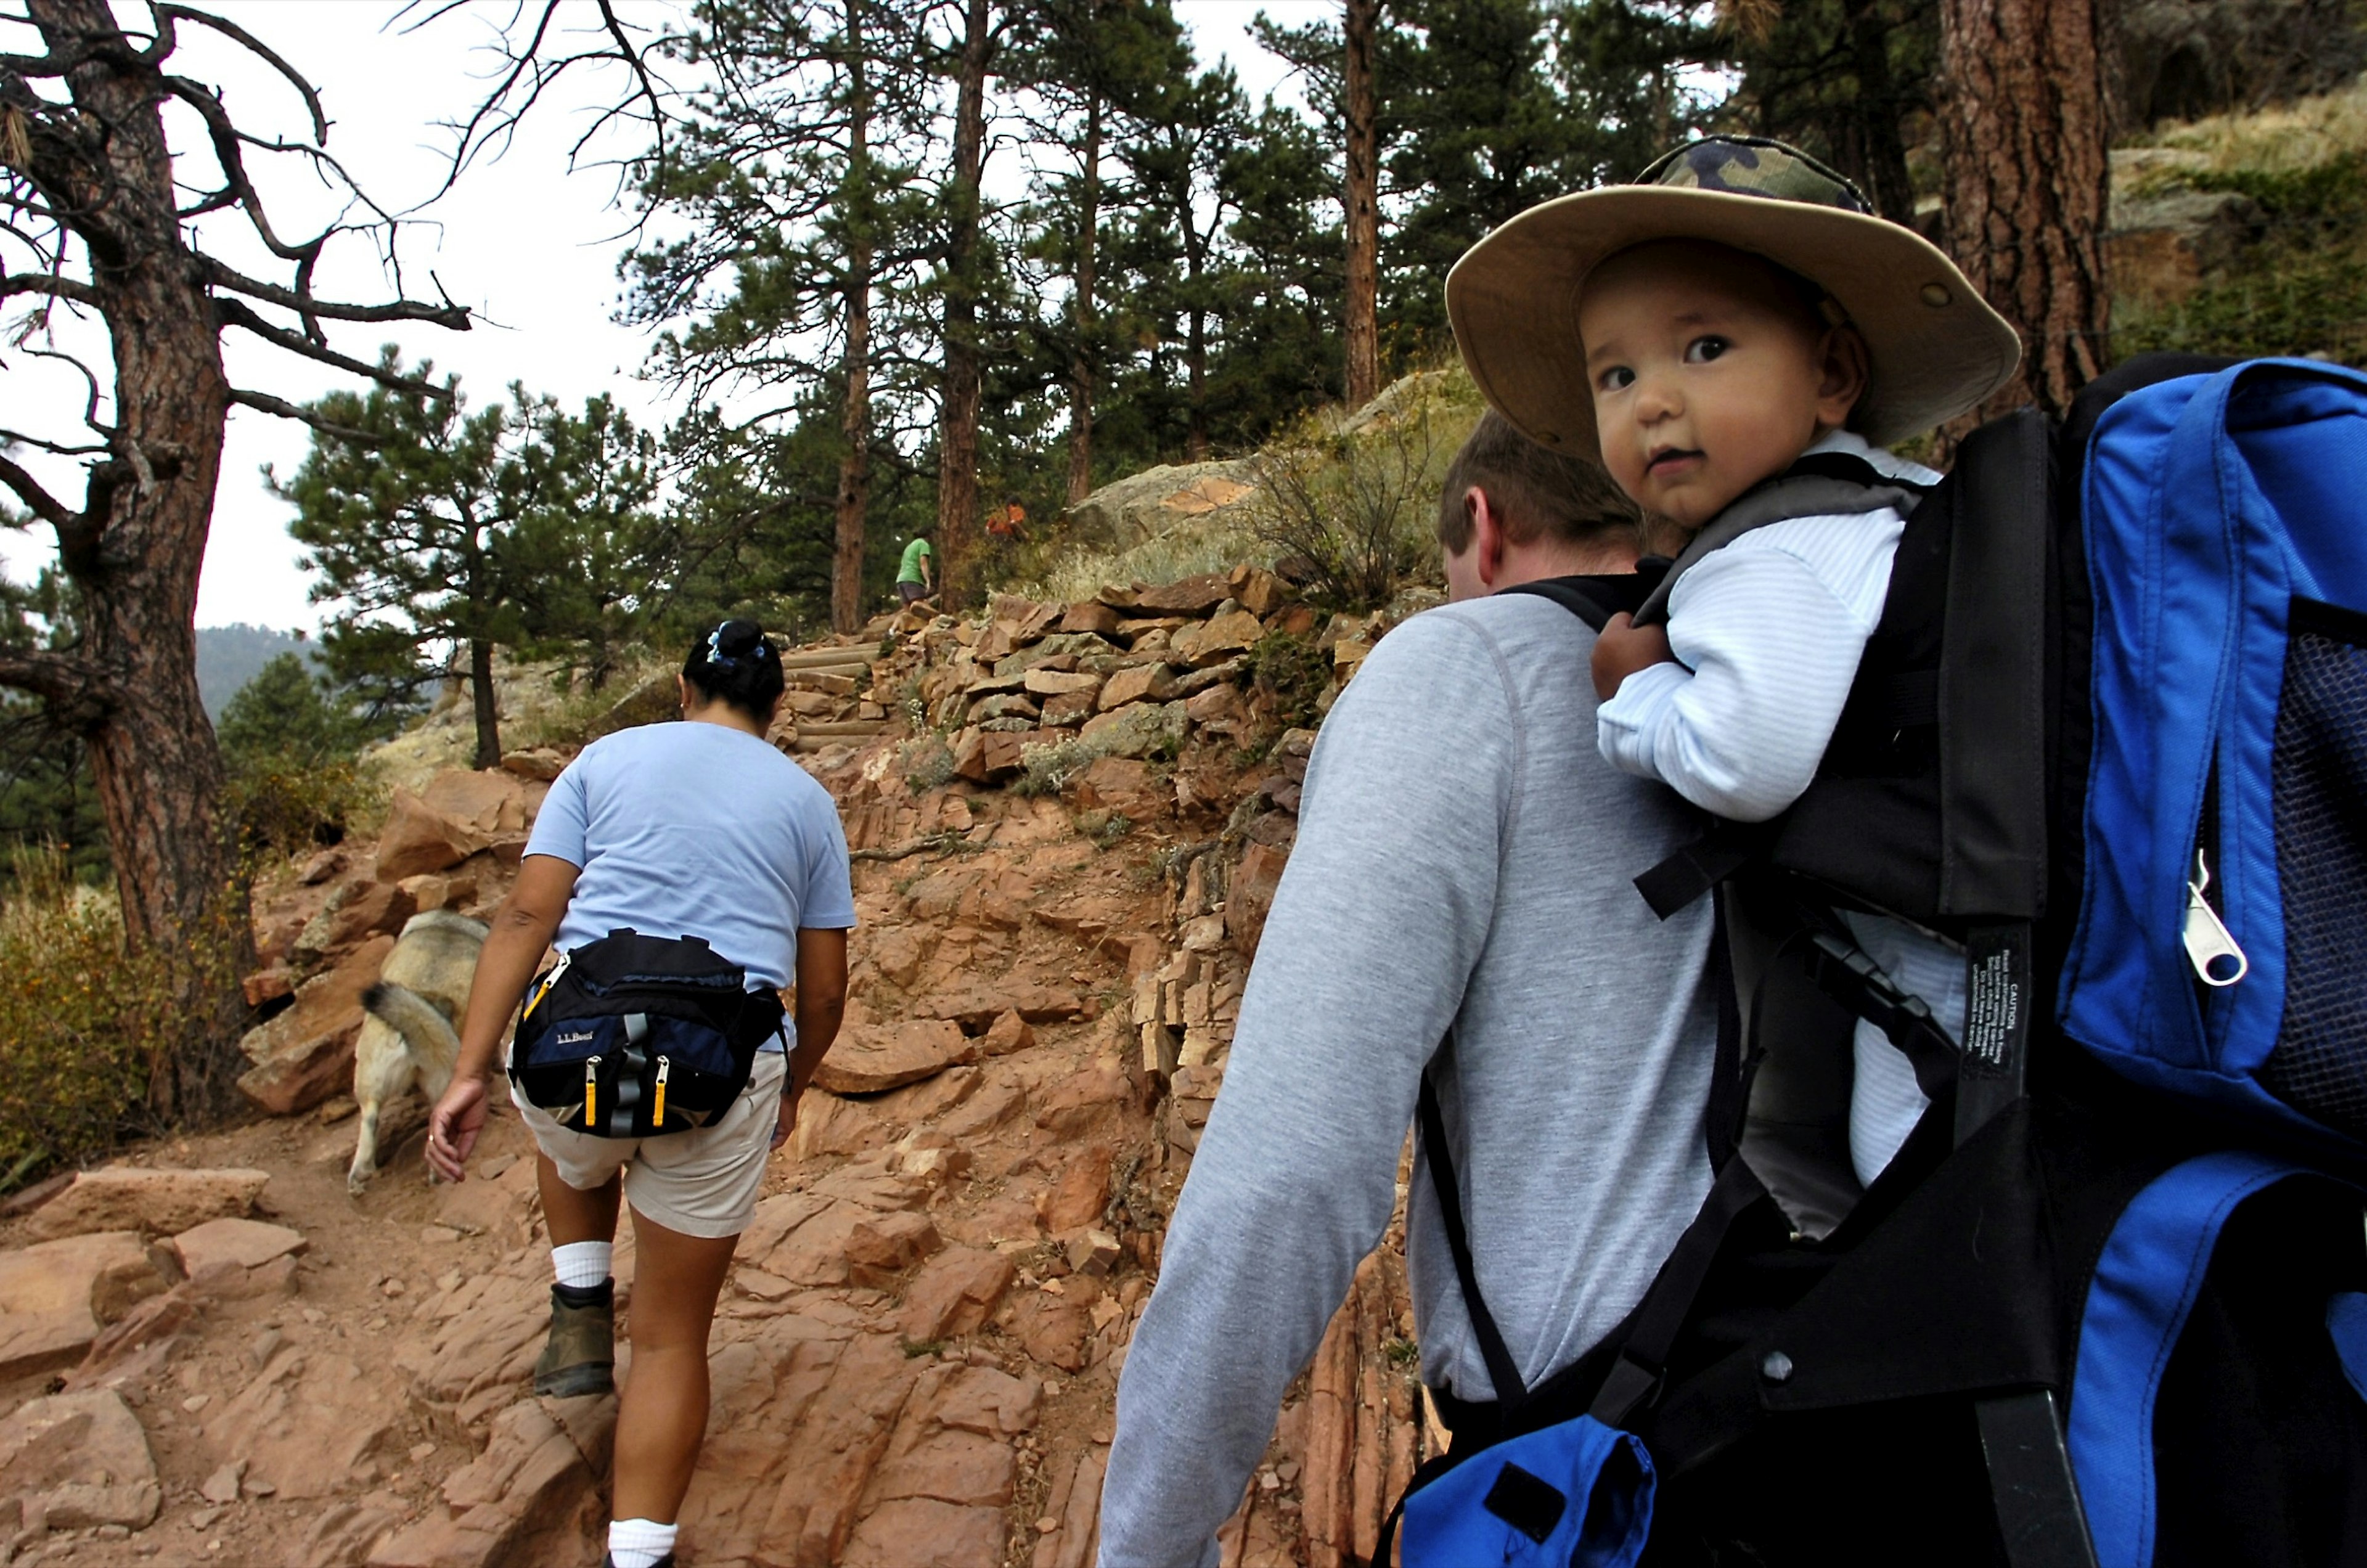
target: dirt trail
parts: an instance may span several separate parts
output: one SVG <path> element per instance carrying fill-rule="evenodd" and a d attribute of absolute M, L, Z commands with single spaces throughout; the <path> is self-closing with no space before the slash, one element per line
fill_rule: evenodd
<path fill-rule="evenodd" d="M 1219 1079 L 1257 924 L 1288 845 L 1308 737 L 1285 734 L 1240 656 L 1297 611 L 1274 584 L 1235 574 L 1156 603 L 1038 606 L 1002 600 L 982 625 L 911 624 L 900 648 L 803 651 L 791 717 L 777 735 L 832 791 L 849 825 L 859 911 L 848 1027 L 742 1240 L 713 1337 L 713 1417 L 684 1520 L 681 1560 L 702 1568 L 1086 1568 L 1124 1350 L 1155 1276 L 1161 1231 Z M 284 1112 L 225 1133 L 127 1150 L 119 1168 L 266 1173 L 251 1201 L 181 1176 L 115 1195 L 96 1180 L 0 1223 L 0 1562 L 85 1564 L 235 1563 L 268 1568 L 571 1568 L 596 1562 L 614 1400 L 538 1401 L 526 1387 L 547 1314 L 548 1263 L 527 1141 L 514 1115 L 495 1120 L 466 1184 L 424 1179 L 415 1103 L 391 1117 L 377 1180 L 349 1196 L 352 1001 L 414 908 L 490 909 L 505 888 L 553 754 L 511 760 L 510 773 L 443 775 L 398 808 L 380 841 L 350 844 L 262 889 L 256 908 L 267 967 L 249 987 L 283 1009 L 251 1042 L 254 1089 Z M 1273 1450 L 1226 1538 L 1229 1564 L 1335 1563 L 1369 1553 L 1382 1500 L 1410 1471 L 1418 1450 L 1402 1276 L 1393 1250 L 1375 1258 L 1285 1412 Z M 1377 628 L 1325 627 L 1343 674 Z M 942 754 L 901 738 L 915 711 L 952 728 Z M 1070 745 L 1031 777 L 1011 739 Z M 630 1236 L 617 1269 L 629 1322 Z"/>

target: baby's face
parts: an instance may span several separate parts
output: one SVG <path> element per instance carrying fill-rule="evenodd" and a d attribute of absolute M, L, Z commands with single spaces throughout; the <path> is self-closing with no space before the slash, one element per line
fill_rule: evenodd
<path fill-rule="evenodd" d="M 1750 487 L 1787 468 L 1821 433 L 1844 423 L 1856 388 L 1835 405 L 1825 334 L 1763 266 L 1724 247 L 1692 242 L 1663 242 L 1635 247 L 1599 265 L 1585 283 L 1579 316 L 1603 463 L 1619 486 L 1643 508 L 1689 529 L 1703 525 Z"/>

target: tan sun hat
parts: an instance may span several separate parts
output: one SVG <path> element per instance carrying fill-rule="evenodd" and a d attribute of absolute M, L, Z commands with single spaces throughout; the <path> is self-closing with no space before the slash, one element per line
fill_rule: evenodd
<path fill-rule="evenodd" d="M 1486 400 L 1525 434 L 1554 449 L 1592 457 L 1600 451 L 1578 317 L 1581 285 L 1598 262 L 1640 243 L 1689 237 L 1761 254 L 1826 289 L 1865 338 L 1871 359 L 1870 385 L 1850 424 L 1875 445 L 1896 441 L 1972 409 L 2013 375 L 2022 349 L 2013 329 L 1975 291 L 1948 256 L 1909 229 L 1876 217 L 1854 185 L 1795 149 L 1763 139 L 1722 136 L 1678 147 L 1643 172 L 1637 181 L 1556 198 L 1522 212 L 1475 244 L 1453 267 L 1446 283 L 1447 311 L 1463 357 Z"/>

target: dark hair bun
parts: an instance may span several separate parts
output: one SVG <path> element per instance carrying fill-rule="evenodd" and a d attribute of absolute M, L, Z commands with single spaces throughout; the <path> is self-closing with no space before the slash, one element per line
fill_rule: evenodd
<path fill-rule="evenodd" d="M 778 655 L 756 622 L 734 617 L 721 622 L 690 647 L 682 673 L 710 700 L 722 700 L 760 723 L 767 719 L 786 686 Z"/>

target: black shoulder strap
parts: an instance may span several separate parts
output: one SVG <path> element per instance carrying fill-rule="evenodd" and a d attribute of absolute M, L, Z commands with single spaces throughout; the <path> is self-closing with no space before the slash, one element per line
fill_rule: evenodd
<path fill-rule="evenodd" d="M 1633 614 L 1638 625 L 1666 621 L 1668 597 L 1677 579 L 1705 555 L 1760 527 L 1798 517 L 1866 513 L 1890 508 L 1910 514 L 1927 488 L 1914 481 L 1884 474 L 1864 459 L 1851 453 L 1831 452 L 1805 455 L 1783 473 L 1746 491 L 1695 534 L 1651 593 Z"/>
<path fill-rule="evenodd" d="M 1468 1234 L 1462 1213 L 1459 1184 L 1430 1072 L 1423 1071 L 1418 1095 L 1423 1151 L 1429 1166 L 1466 1307 L 1499 1404 L 1508 1412 L 1524 1403 L 1529 1393 L 1479 1291 Z"/>
<path fill-rule="evenodd" d="M 1569 575 L 1523 582 L 1502 589 L 1501 593 L 1531 595 L 1546 598 L 1563 606 L 1594 630 L 1600 631 L 1614 613 L 1634 614 L 1643 604 L 1658 580 L 1648 574 L 1628 573 L 1605 575 Z"/>

